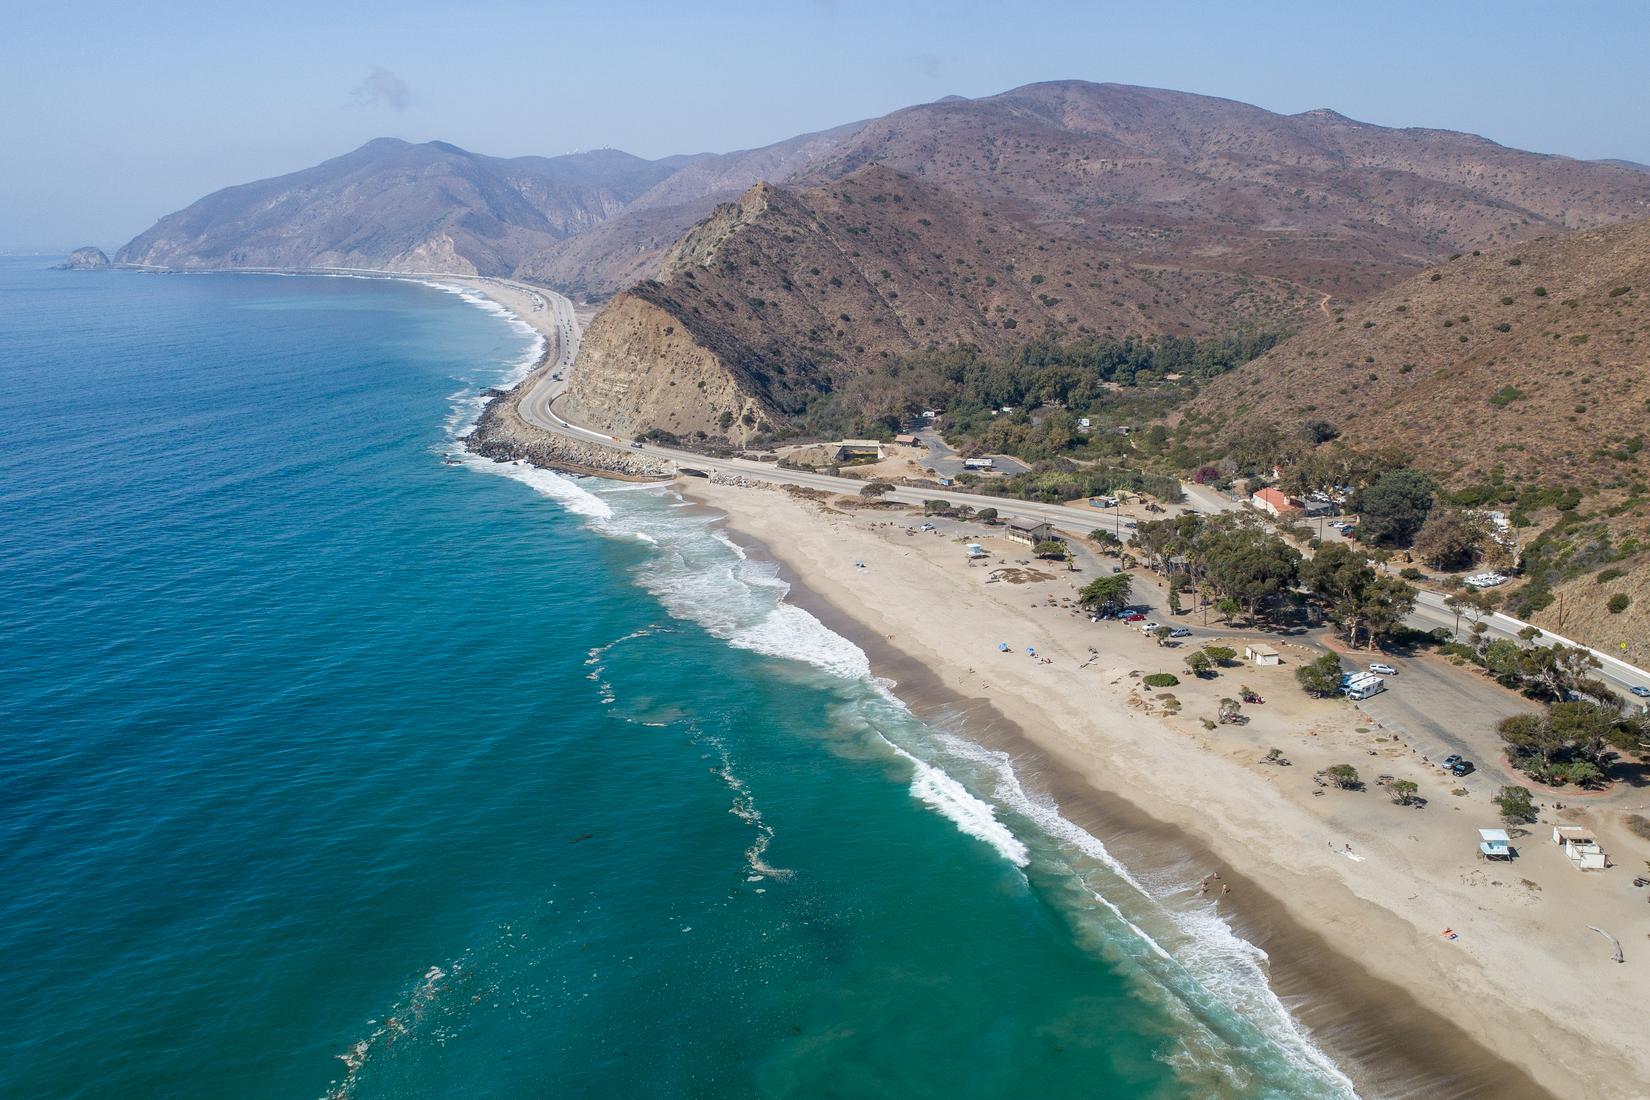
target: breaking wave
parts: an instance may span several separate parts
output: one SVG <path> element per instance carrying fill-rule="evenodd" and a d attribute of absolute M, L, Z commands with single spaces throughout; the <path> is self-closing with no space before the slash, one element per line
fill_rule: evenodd
<path fill-rule="evenodd" d="M 910 794 L 1016 868 L 1081 879 L 1089 897 L 1141 947 L 1135 963 L 1140 975 L 1188 1025 L 1186 1062 L 1242 1080 L 1259 1064 L 1269 1064 L 1311 1094 L 1355 1096 L 1351 1082 L 1316 1045 L 1269 985 L 1264 951 L 1239 937 L 1211 904 L 1184 904 L 1185 882 L 1144 883 L 1095 837 L 1062 815 L 1054 799 L 1027 790 L 1008 755 L 924 726 L 872 674 L 867 653 L 786 599 L 789 589 L 773 563 L 754 559 L 707 518 L 682 512 L 683 500 L 670 488 L 573 478 L 529 466 L 464 455 L 463 466 L 515 479 L 579 517 L 594 531 L 630 544 L 647 559 L 632 570 L 636 582 L 656 597 L 671 616 L 695 623 L 732 646 L 805 665 L 842 683 L 848 692 L 864 687 L 860 702 L 867 712 L 893 707 L 869 721 L 888 751 L 911 768 Z M 751 877 L 788 875 L 765 861 L 773 833 L 722 745 L 716 745 L 722 761 L 717 771 L 734 795 L 730 810 L 751 825 L 756 834 L 746 856 Z"/>

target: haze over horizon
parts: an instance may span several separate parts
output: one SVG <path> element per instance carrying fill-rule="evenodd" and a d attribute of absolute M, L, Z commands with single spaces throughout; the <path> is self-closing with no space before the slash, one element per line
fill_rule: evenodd
<path fill-rule="evenodd" d="M 1317 19 L 1309 7 L 1276 4 L 1261 13 L 1199 3 L 1153 8 L 1045 3 L 1006 14 L 981 5 L 870 5 L 822 0 L 755 17 L 737 3 L 690 11 L 645 3 L 602 12 L 502 4 L 480 15 L 443 5 L 356 5 L 342 12 L 303 2 L 270 14 L 186 4 L 143 14 L 105 2 L 81 6 L 73 25 L 45 7 L 15 13 L 0 53 L 0 89 L 13 109 L 0 120 L 0 148 L 27 171 L 0 172 L 0 249 L 116 246 L 159 217 L 221 187 L 298 170 L 382 136 L 444 141 L 494 156 L 549 155 L 610 146 L 645 157 L 748 148 L 954 94 L 977 98 L 1041 80 L 1072 79 L 1147 85 L 1241 100 L 1287 114 L 1326 106 L 1364 122 L 1468 131 L 1520 149 L 1650 163 L 1650 119 L 1611 109 L 1633 100 L 1650 11 L 1634 4 L 1597 4 L 1566 11 L 1561 22 L 1536 5 L 1391 5 L 1374 14 Z M 795 41 L 796 50 L 773 50 L 774 39 Z"/>

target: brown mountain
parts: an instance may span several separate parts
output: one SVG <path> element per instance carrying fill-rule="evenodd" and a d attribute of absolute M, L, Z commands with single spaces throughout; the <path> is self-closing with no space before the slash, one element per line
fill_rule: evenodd
<path fill-rule="evenodd" d="M 502 275 L 516 274 L 578 293 L 610 293 L 649 272 L 663 251 L 689 226 L 760 178 L 785 179 L 858 129 L 854 124 L 752 150 L 645 160 L 613 149 L 556 157 L 489 158 L 440 141 L 415 145 L 387 137 L 301 172 L 221 190 L 164 219 L 122 248 L 117 262 L 178 268 L 341 267 Z"/>
<path fill-rule="evenodd" d="M 517 275 L 575 294 L 610 294 L 652 275 L 668 247 L 695 223 L 709 215 L 719 203 L 731 201 L 758 181 L 784 182 L 825 155 L 864 124 L 854 123 L 817 133 L 807 134 L 765 147 L 730 154 L 694 156 L 605 221 L 549 246 L 522 261 Z"/>
<path fill-rule="evenodd" d="M 1227 434 L 1255 424 L 1287 429 L 1309 420 L 1326 420 L 1353 446 L 1397 444 L 1450 484 L 1461 486 L 1484 480 L 1497 466 L 1508 481 L 1603 486 L 1643 474 L 1636 451 L 1626 464 L 1615 455 L 1629 440 L 1650 433 L 1650 218 L 1608 228 L 1549 237 L 1482 254 L 1461 255 L 1320 321 L 1252 363 L 1210 383 L 1192 407 Z"/>
<path fill-rule="evenodd" d="M 1370 294 L 1449 254 L 1574 228 L 1607 224 L 1650 211 L 1650 176 L 1629 168 L 1511 150 L 1470 134 L 1372 127 L 1324 110 L 1286 117 L 1232 101 L 1151 89 L 1066 82 L 1034 85 L 978 101 L 953 98 L 896 112 L 858 128 L 800 167 L 784 190 L 764 186 L 715 211 L 669 250 L 654 278 L 641 282 L 594 325 L 583 345 L 572 401 L 591 421 L 620 432 L 718 422 L 731 413 L 733 439 L 785 422 L 800 407 L 873 359 L 955 341 L 995 349 L 1052 327 L 1062 332 L 1216 334 L 1245 323 L 1285 329 L 1310 321 L 1326 303 Z M 736 395 L 713 407 L 694 407 L 694 393 L 657 384 L 661 349 L 666 339 L 701 370 L 724 372 L 726 386 L 697 374 L 692 390 Z"/>
<path fill-rule="evenodd" d="M 682 166 L 682 158 L 652 162 L 611 150 L 554 158 L 492 159 L 439 141 L 417 145 L 380 138 L 351 153 L 289 175 L 221 190 L 164 219 L 119 250 L 117 262 L 184 268 L 269 267 L 284 268 L 343 267 L 509 275 L 525 257 L 610 216 Z"/>
<path fill-rule="evenodd" d="M 1553 590 L 1550 602 L 1534 601 L 1534 622 L 1602 648 L 1642 646 L 1650 627 L 1650 335 L 1650 218 L 1603 229 L 1542 238 L 1492 252 L 1459 256 L 1327 318 L 1267 354 L 1208 385 L 1189 411 L 1200 428 L 1230 439 L 1249 428 L 1290 431 L 1307 420 L 1325 420 L 1339 430 L 1341 442 L 1364 450 L 1395 445 L 1446 486 L 1529 522 L 1517 531 L 1532 584 Z"/>

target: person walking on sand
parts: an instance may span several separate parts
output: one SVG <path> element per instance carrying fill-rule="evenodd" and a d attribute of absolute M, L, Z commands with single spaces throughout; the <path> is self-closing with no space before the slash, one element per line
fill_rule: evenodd
<path fill-rule="evenodd" d="M 1221 892 L 1223 896 L 1230 894 L 1230 889 L 1229 884 L 1223 883 Z"/>

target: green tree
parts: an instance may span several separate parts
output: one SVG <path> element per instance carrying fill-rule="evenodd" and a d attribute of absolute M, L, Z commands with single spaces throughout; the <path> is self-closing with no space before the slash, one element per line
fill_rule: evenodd
<path fill-rule="evenodd" d="M 1307 693 L 1315 697 L 1330 697 L 1339 693 L 1344 669 L 1338 656 L 1333 653 L 1327 653 L 1311 662 L 1300 666 L 1295 671 L 1296 679 Z"/>
<path fill-rule="evenodd" d="M 923 505 L 924 515 L 945 514 L 952 512 L 952 506 L 948 501 L 937 499 L 925 500 Z"/>
<path fill-rule="evenodd" d="M 989 525 L 994 524 L 998 519 L 999 514 L 997 509 L 993 507 L 986 507 L 980 509 L 976 514 L 976 518 Z"/>
<path fill-rule="evenodd" d="M 1355 767 L 1348 764 L 1338 764 L 1325 769 L 1325 774 L 1334 785 L 1340 789 L 1351 790 L 1359 789 L 1363 784 Z"/>
<path fill-rule="evenodd" d="M 1046 539 L 1035 544 L 1034 553 L 1035 557 L 1056 560 L 1066 560 L 1068 553 L 1065 543 L 1057 539 Z"/>
<path fill-rule="evenodd" d="M 859 495 L 866 498 L 878 498 L 894 490 L 894 486 L 886 482 L 873 481 L 868 483 L 859 490 Z"/>
<path fill-rule="evenodd" d="M 1394 803 L 1407 806 L 1415 803 L 1418 792 L 1418 784 L 1409 780 L 1394 780 L 1388 787 L 1389 793 Z"/>
<path fill-rule="evenodd" d="M 1180 682 L 1177 676 L 1170 673 L 1153 673 L 1143 677 L 1142 682 L 1150 687 L 1157 688 L 1177 686 Z"/>
<path fill-rule="evenodd" d="M 1187 671 L 1195 677 L 1200 678 L 1206 678 L 1213 675 L 1213 661 L 1206 651 L 1199 650 L 1189 653 L 1185 659 Z"/>
<path fill-rule="evenodd" d="M 1368 646 L 1372 651 L 1377 637 L 1396 629 L 1414 608 L 1416 591 L 1400 578 L 1380 576 L 1357 554 L 1343 544 L 1335 543 L 1321 547 L 1315 556 L 1302 567 L 1302 581 L 1311 591 L 1327 616 L 1341 626 L 1350 642 L 1356 646 L 1361 633 L 1367 632 Z"/>
<path fill-rule="evenodd" d="M 1236 601 L 1252 619 L 1257 619 L 1274 598 L 1294 586 L 1301 566 L 1301 554 L 1282 539 L 1263 527 L 1255 516 L 1245 513 L 1230 513 L 1208 523 L 1198 534 L 1190 548 L 1195 567 L 1222 598 Z"/>
<path fill-rule="evenodd" d="M 1425 563 L 1440 570 L 1457 571 L 1468 568 L 1480 557 L 1484 545 L 1492 540 L 1490 525 L 1481 516 L 1456 508 L 1435 508 L 1415 535 L 1414 546 Z"/>
<path fill-rule="evenodd" d="M 1131 599 L 1133 575 L 1128 573 L 1118 573 L 1097 577 L 1089 582 L 1079 593 L 1079 603 L 1103 612 L 1114 613 L 1126 607 Z"/>
<path fill-rule="evenodd" d="M 1407 546 L 1426 521 L 1432 506 L 1436 486 L 1430 478 L 1414 470 L 1398 469 L 1383 474 L 1357 496 L 1353 504 L 1360 515 L 1359 534 L 1365 541 L 1390 546 Z"/>
<path fill-rule="evenodd" d="M 1203 650 L 1213 662 L 1224 664 L 1235 659 L 1237 650 L 1228 646 L 1206 646 Z"/>
<path fill-rule="evenodd" d="M 1532 800 L 1531 792 L 1525 787 L 1513 785 L 1503 786 L 1493 800 L 1497 805 L 1504 821 L 1508 824 L 1529 824 L 1537 820 L 1538 812 Z"/>
<path fill-rule="evenodd" d="M 1156 640 L 1158 645 L 1162 646 L 1166 644 L 1172 635 L 1173 628 L 1165 625 L 1159 625 L 1152 630 L 1152 635 Z"/>
<path fill-rule="evenodd" d="M 1101 529 L 1095 529 L 1089 533 L 1088 539 L 1103 549 L 1108 551 L 1120 548 L 1123 544 L 1121 539 L 1112 532 Z"/>

